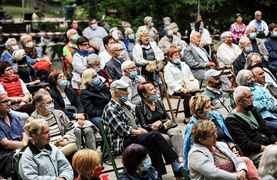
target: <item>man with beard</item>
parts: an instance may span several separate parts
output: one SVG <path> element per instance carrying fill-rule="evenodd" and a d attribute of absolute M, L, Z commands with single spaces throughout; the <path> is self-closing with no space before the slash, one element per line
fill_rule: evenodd
<path fill-rule="evenodd" d="M 230 111 L 231 112 L 233 108 L 232 109 L 231 105 L 234 105 L 233 101 L 230 97 L 229 94 L 226 93 L 221 90 L 222 85 L 221 74 L 222 76 L 222 71 L 218 71 L 213 69 L 210 69 L 204 73 L 204 77 L 207 83 L 207 85 L 205 91 L 201 94 L 209 97 L 211 101 L 211 104 L 214 108 L 216 110 L 221 114 L 222 114 L 225 119 Z"/>
<path fill-rule="evenodd" d="M 262 118 L 260 113 L 253 107 L 253 100 L 252 94 L 249 88 L 245 86 L 240 86 L 235 89 L 234 94 L 234 99 L 237 105 L 235 109 L 230 113 L 226 119 L 226 125 L 235 143 L 240 146 L 244 155 L 248 157 L 252 160 L 256 167 L 258 166 L 261 156 L 267 145 L 273 144 L 277 144 L 277 139 L 270 131 L 266 126 L 265 122 Z"/>

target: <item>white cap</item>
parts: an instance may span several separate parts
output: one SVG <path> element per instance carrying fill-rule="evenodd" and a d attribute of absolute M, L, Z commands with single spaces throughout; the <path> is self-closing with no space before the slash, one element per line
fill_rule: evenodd
<path fill-rule="evenodd" d="M 121 80 L 115 80 L 115 81 L 111 83 L 110 88 L 111 90 L 122 89 L 129 87 L 129 84 Z"/>
<path fill-rule="evenodd" d="M 204 79 L 206 80 L 210 78 L 211 77 L 213 77 L 221 75 L 223 71 L 218 71 L 214 69 L 210 69 L 204 73 Z"/>
<path fill-rule="evenodd" d="M 20 49 L 15 51 L 14 50 L 12 57 L 13 55 L 13 59 L 17 61 L 21 60 L 24 56 L 25 58 L 25 50 L 24 49 Z"/>

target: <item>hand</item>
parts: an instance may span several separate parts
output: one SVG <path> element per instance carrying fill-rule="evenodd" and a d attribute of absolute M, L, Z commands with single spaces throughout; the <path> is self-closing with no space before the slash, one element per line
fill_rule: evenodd
<path fill-rule="evenodd" d="M 80 119 L 81 120 L 85 120 L 85 117 L 83 113 L 79 113 L 81 114 L 77 114 L 78 118 L 78 121 Z"/>
<path fill-rule="evenodd" d="M 82 128 L 84 124 L 84 120 L 78 119 L 78 123 Z"/>
<path fill-rule="evenodd" d="M 20 107 L 26 104 L 24 101 L 21 101 L 19 105 L 19 107 Z"/>
<path fill-rule="evenodd" d="M 68 144 L 69 144 L 69 141 L 67 139 L 63 139 L 59 142 L 59 146 L 63 147 Z"/>
<path fill-rule="evenodd" d="M 238 172 L 237 175 L 236 179 L 241 180 L 245 180 L 246 178 L 246 172 L 243 170 L 242 170 Z"/>
<path fill-rule="evenodd" d="M 212 62 L 207 62 L 206 65 L 207 68 L 211 68 L 215 67 L 215 64 Z"/>
<path fill-rule="evenodd" d="M 154 124 L 150 124 L 151 128 L 153 131 L 157 131 L 159 126 L 158 126 Z"/>
<path fill-rule="evenodd" d="M 184 88 L 184 90 L 182 92 L 185 94 L 189 93 L 191 90 L 192 89 Z"/>
<path fill-rule="evenodd" d="M 142 133 L 140 134 L 144 134 L 148 133 L 148 131 L 142 128 L 138 128 L 138 130 Z"/>
<path fill-rule="evenodd" d="M 39 79 L 32 82 L 35 84 L 37 84 L 41 82 Z"/>
<path fill-rule="evenodd" d="M 59 143 L 64 140 L 62 139 L 58 140 L 57 139 L 54 143 L 55 146 L 59 146 Z"/>
<path fill-rule="evenodd" d="M 149 61 L 149 64 L 156 64 L 157 60 L 153 60 L 155 61 Z"/>
<path fill-rule="evenodd" d="M 169 120 L 164 123 L 167 127 L 171 125 L 173 123 L 172 120 Z"/>

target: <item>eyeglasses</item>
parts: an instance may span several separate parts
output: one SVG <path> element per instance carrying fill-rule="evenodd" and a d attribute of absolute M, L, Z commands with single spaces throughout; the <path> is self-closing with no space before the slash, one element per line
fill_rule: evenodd
<path fill-rule="evenodd" d="M 117 52 L 124 51 L 124 49 L 121 49 L 117 50 L 113 50 Z"/>
<path fill-rule="evenodd" d="M 50 100 L 52 101 L 44 102 L 41 104 L 45 104 L 49 105 L 55 102 L 53 101 L 55 100 Z"/>
<path fill-rule="evenodd" d="M 57 79 L 59 80 L 62 79 L 66 79 L 66 76 L 62 74 L 60 74 Z"/>
<path fill-rule="evenodd" d="M 85 43 L 83 44 L 81 45 L 83 46 L 89 46 L 89 43 Z"/>
<path fill-rule="evenodd" d="M 12 100 L 10 99 L 6 99 L 8 100 L 1 101 L 0 104 L 5 103 L 3 104 L 9 105 L 10 104 Z"/>
<path fill-rule="evenodd" d="M 138 68 L 135 66 L 133 67 L 127 68 L 127 70 L 136 70 Z"/>

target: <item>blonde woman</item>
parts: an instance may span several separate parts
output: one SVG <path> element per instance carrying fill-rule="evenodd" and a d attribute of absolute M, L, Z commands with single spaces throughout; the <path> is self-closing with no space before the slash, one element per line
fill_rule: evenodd
<path fill-rule="evenodd" d="M 19 162 L 19 174 L 23 180 L 36 179 L 43 179 L 68 180 L 73 179 L 73 172 L 72 168 L 70 164 L 58 147 L 54 145 L 50 144 L 50 139 L 51 135 L 48 122 L 42 119 L 36 119 L 28 123 L 24 127 L 28 135 L 33 139 L 28 141 L 28 146 L 23 153 L 21 158 Z"/>

